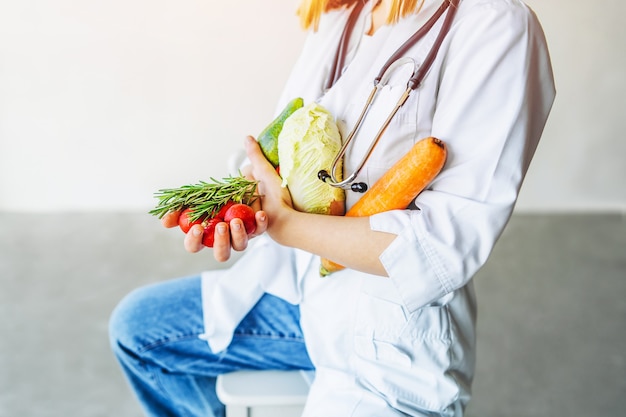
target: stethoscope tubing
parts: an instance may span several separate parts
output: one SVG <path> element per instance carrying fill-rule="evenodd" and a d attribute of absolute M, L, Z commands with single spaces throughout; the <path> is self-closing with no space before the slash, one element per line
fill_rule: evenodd
<path fill-rule="evenodd" d="M 428 33 L 450 6 L 452 6 L 445 19 L 438 35 L 429 53 L 422 64 L 413 75 L 409 81 L 408 84 L 412 90 L 417 89 L 423 80 L 435 59 L 443 40 L 449 31 L 457 9 L 460 0 L 444 0 L 436 12 L 432 15 L 430 19 L 396 50 L 383 66 L 379 74 L 374 80 L 375 84 L 381 80 L 385 71 L 394 62 L 406 54 L 406 52 Z"/>
<path fill-rule="evenodd" d="M 334 187 L 349 189 L 356 192 L 364 192 L 368 189 L 364 182 L 353 183 L 366 163 L 394 116 L 407 100 L 412 91 L 419 87 L 435 59 L 440 47 L 452 24 L 460 0 L 445 0 L 429 20 L 395 51 L 382 67 L 374 81 L 374 86 L 353 128 L 346 138 L 342 146 L 333 160 L 330 171 L 322 170 L 318 173 L 318 178 Z M 414 65 L 413 74 L 407 83 L 407 87 L 371 142 L 363 158 L 353 172 L 342 181 L 338 181 L 336 173 L 349 145 L 357 134 L 372 104 L 379 89 L 385 85 L 388 78 L 396 67 L 407 63 L 412 61 Z M 422 64 L 418 67 L 412 58 L 403 57 L 410 48 L 427 34 L 446 11 L 448 10 L 446 17 L 431 49 Z M 349 16 L 349 20 L 343 33 L 338 50 L 333 63 L 330 86 L 336 81 L 344 64 L 345 56 L 347 49 L 347 40 L 363 7 L 363 3 L 359 1 Z"/>
<path fill-rule="evenodd" d="M 387 78 L 391 76 L 396 67 L 410 63 L 415 66 L 415 61 L 411 58 L 407 57 L 404 57 L 392 62 L 375 84 L 353 128 L 345 139 L 343 144 L 333 160 L 331 166 L 332 175 L 323 170 L 318 173 L 318 178 L 335 187 L 348 188 L 356 192 L 365 192 L 368 186 L 364 183 L 352 183 L 356 178 L 371 155 L 374 149 L 396 113 L 408 98 L 412 89 L 408 87 L 403 93 L 371 142 L 363 158 L 355 170 L 346 178 L 341 181 L 336 180 L 336 172 L 345 153 L 347 148 L 359 131 L 363 121 L 370 109 L 378 90 L 386 85 Z"/>

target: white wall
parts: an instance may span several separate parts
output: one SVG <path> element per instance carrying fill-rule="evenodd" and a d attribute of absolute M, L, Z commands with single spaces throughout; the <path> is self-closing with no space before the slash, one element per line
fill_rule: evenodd
<path fill-rule="evenodd" d="M 226 158 L 241 145 L 244 135 L 258 133 L 271 118 L 280 89 L 304 38 L 295 18 L 296 0 L 187 1 L 143 0 L 0 0 L 0 211 L 123 210 L 147 210 L 154 204 L 154 190 L 226 175 Z M 620 21 L 626 10 L 622 1 L 573 2 L 569 0 L 530 0 L 543 22 L 552 51 L 558 91 L 555 107 L 518 204 L 518 210 L 624 210 L 626 206 L 626 142 L 621 135 L 625 132 L 626 57 L 623 51 L 626 28 Z"/>
<path fill-rule="evenodd" d="M 557 98 L 543 137 L 521 193 L 517 208 L 528 211 L 547 210 L 572 211 L 593 210 L 613 210 L 626 211 L 626 103 L 626 27 L 623 23 L 623 17 L 626 12 L 626 3 L 614 0 L 581 1 L 561 0 L 528 0 L 542 21 L 550 47 L 557 86 Z"/>
<path fill-rule="evenodd" d="M 245 0 L 236 2 L 211 0 L 118 0 L 96 1 L 74 0 L 0 0 L 0 210 L 143 210 L 154 205 L 153 192 L 159 189 L 227 174 L 226 158 L 242 144 L 245 135 L 258 133 L 271 120 L 280 90 L 304 38 L 295 16 L 296 0 Z"/>

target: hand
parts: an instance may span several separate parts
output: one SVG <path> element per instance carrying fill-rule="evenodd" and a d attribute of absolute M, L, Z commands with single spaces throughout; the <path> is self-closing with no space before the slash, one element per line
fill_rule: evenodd
<path fill-rule="evenodd" d="M 274 237 L 273 234 L 281 225 L 281 220 L 290 213 L 294 211 L 290 193 L 287 187 L 282 187 L 282 180 L 272 165 L 268 161 L 263 154 L 256 140 L 252 137 L 248 136 L 245 141 L 245 149 L 250 162 L 250 175 L 258 181 L 258 193 L 261 195 L 260 202 L 262 209 L 267 215 L 269 222 L 266 226 L 269 234 Z"/>
<path fill-rule="evenodd" d="M 220 223 L 216 226 L 214 238 L 213 251 L 215 259 L 220 262 L 225 262 L 231 257 L 231 250 L 242 251 L 247 248 L 249 240 L 264 233 L 267 229 L 268 222 L 266 213 L 260 210 L 261 204 L 258 200 L 251 205 L 255 211 L 256 229 L 254 233 L 250 234 L 246 233 L 243 223 L 240 219 L 233 219 L 229 224 L 224 222 Z M 204 231 L 203 225 L 194 225 L 185 236 L 184 242 L 184 246 L 187 251 L 193 253 L 199 252 L 205 247 L 202 242 Z M 181 212 L 170 212 L 162 217 L 161 222 L 163 226 L 169 228 L 178 227 L 178 220 Z M 245 176 L 251 178 L 249 174 Z"/>

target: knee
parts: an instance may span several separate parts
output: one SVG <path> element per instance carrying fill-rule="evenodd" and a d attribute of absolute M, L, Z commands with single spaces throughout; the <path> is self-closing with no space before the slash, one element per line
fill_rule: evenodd
<path fill-rule="evenodd" d="M 119 303 L 115 306 L 110 316 L 108 326 L 109 341 L 112 349 L 117 353 L 123 348 L 126 350 L 135 350 L 140 344 L 142 329 L 146 329 L 146 309 L 150 298 L 149 291 L 145 286 L 134 290 L 121 299 Z"/>
<path fill-rule="evenodd" d="M 138 354 L 146 348 L 171 333 L 181 331 L 181 323 L 190 328 L 191 323 L 202 328 L 202 321 L 197 319 L 202 316 L 201 299 L 201 284 L 200 277 L 189 277 L 180 279 L 154 283 L 134 290 L 124 297 L 112 311 L 109 321 L 109 337 L 111 345 L 116 353 L 122 349 L 125 353 L 132 352 Z"/>

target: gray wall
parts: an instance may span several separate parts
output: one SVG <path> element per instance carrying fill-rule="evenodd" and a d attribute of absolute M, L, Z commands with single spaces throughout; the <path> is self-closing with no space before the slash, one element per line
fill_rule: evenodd
<path fill-rule="evenodd" d="M 294 16 L 297 0 L 276 0 L 227 2 L 217 1 L 113 0 L 106 2 L 85 2 L 73 0 L 48 0 L 18 1 L 0 0 L 0 211 L 124 210 L 144 211 L 153 205 L 152 193 L 157 189 L 227 175 L 226 158 L 240 147 L 244 135 L 258 133 L 270 119 L 282 84 L 304 39 Z M 626 27 L 617 20 L 626 13 L 626 4 L 617 1 L 577 2 L 562 0 L 531 0 L 531 4 L 541 18 L 550 43 L 559 96 L 519 201 L 518 210 L 547 211 L 623 210 L 626 206 L 626 175 L 624 130 L 625 58 L 623 51 Z"/>

